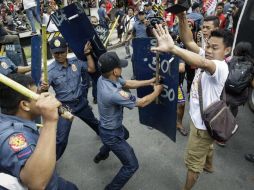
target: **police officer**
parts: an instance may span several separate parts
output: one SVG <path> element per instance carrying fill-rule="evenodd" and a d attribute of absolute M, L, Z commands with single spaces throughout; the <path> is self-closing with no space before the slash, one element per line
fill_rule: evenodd
<path fill-rule="evenodd" d="M 62 104 L 48 93 L 42 93 L 36 102 L 22 95 L 1 83 L 0 84 L 0 106 L 2 109 L 2 114 L 0 114 L 0 173 L 3 172 L 19 179 L 21 183 L 29 189 L 63 190 L 77 190 L 78 188 L 73 184 L 61 178 L 57 175 L 55 170 L 56 160 L 56 129 L 58 118 L 58 112 L 57 108 Z M 26 75 L 18 74 L 10 74 L 8 77 L 35 92 L 37 89 L 31 77 Z M 43 126 L 39 132 L 33 120 L 41 115 L 43 119 Z"/>
<path fill-rule="evenodd" d="M 16 66 L 9 58 L 4 56 L 0 56 L 0 73 L 4 75 L 7 75 L 11 73 L 20 73 L 24 74 L 31 71 L 31 66 Z"/>
<path fill-rule="evenodd" d="M 86 86 L 82 80 L 87 78 L 87 72 L 95 73 L 95 67 L 93 59 L 91 53 L 91 45 L 88 41 L 84 49 L 84 53 L 87 59 L 87 65 L 85 62 L 78 60 L 76 57 L 68 59 L 67 56 L 68 51 L 66 41 L 61 37 L 54 37 L 49 44 L 51 51 L 55 60 L 48 68 L 48 84 L 42 81 L 42 90 L 47 90 L 51 84 L 56 94 L 56 98 L 64 105 L 70 108 L 73 114 L 81 119 L 86 123 L 99 135 L 98 126 L 99 122 L 95 117 L 89 104 L 86 98 Z M 68 142 L 68 138 L 72 123 L 72 121 L 60 117 L 58 122 L 57 133 L 57 159 L 59 159 L 63 153 L 66 147 Z"/>
<path fill-rule="evenodd" d="M 105 190 L 118 190 L 123 187 L 139 167 L 138 162 L 132 147 L 125 141 L 125 131 L 122 124 L 123 118 L 123 108 L 126 107 L 132 110 L 135 106 L 140 107 L 144 107 L 151 103 L 161 92 L 163 88 L 162 85 L 155 85 L 152 93 L 140 99 L 137 98 L 133 95 L 123 90 L 123 88 L 128 89 L 133 89 L 145 86 L 153 85 L 155 78 L 148 80 L 141 81 L 131 80 L 125 80 L 120 77 L 122 73 L 122 67 L 127 67 L 127 60 L 120 60 L 115 52 L 107 52 L 100 56 L 99 60 L 99 64 L 101 64 L 101 71 L 102 75 L 99 79 L 97 85 L 97 90 L 98 106 L 100 117 L 100 127 L 99 127 L 101 139 L 104 145 L 98 154 L 95 158 L 96 162 L 106 159 L 111 151 L 116 155 L 123 165 L 118 173 L 111 182 L 111 183 L 106 186 Z"/>

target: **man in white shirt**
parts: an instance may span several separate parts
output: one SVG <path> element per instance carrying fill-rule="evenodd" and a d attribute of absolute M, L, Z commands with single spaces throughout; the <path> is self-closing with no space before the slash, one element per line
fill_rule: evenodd
<path fill-rule="evenodd" d="M 198 80 L 202 69 L 203 71 L 201 83 L 203 90 L 203 107 L 205 109 L 212 103 L 220 99 L 221 93 L 228 75 L 228 67 L 223 58 L 230 53 L 233 40 L 233 36 L 230 31 L 222 30 L 216 30 L 212 31 L 205 50 L 200 49 L 199 54 L 188 51 L 179 47 L 175 46 L 173 41 L 167 29 L 162 28 L 160 24 L 156 30 L 153 29 L 155 35 L 158 41 L 158 47 L 153 47 L 151 51 L 169 52 L 179 57 L 188 64 L 199 68 L 196 73 L 192 86 L 190 98 L 190 113 L 191 117 L 190 130 L 190 134 L 187 146 L 185 161 L 188 171 L 185 185 L 183 189 L 188 190 L 192 189 L 200 173 L 205 169 L 212 171 L 212 165 L 206 165 L 212 162 L 210 160 L 208 163 L 206 159 L 209 154 L 213 154 L 213 140 L 209 135 L 202 121 L 200 112 L 198 90 Z"/>

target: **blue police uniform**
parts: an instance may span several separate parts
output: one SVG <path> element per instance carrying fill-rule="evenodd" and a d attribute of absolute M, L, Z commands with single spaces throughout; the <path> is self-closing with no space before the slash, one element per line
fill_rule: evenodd
<path fill-rule="evenodd" d="M 34 122 L 17 117 L 3 114 L 0 114 L 0 156 L 1 154 L 0 161 L 0 172 L 8 174 L 18 178 L 20 181 L 20 172 L 22 168 L 25 164 L 28 158 L 32 155 L 37 143 L 39 136 L 39 132 Z M 54 172 L 46 188 L 48 190 L 77 190 L 78 188 L 73 184 L 61 178 Z"/>
<path fill-rule="evenodd" d="M 147 38 L 148 36 L 146 30 L 147 30 L 147 26 L 145 24 L 138 20 L 138 21 L 135 22 L 133 26 L 133 32 L 135 36 L 135 38 Z"/>
<path fill-rule="evenodd" d="M 68 66 L 66 67 L 56 61 L 49 65 L 48 72 L 48 82 L 53 88 L 56 94 L 56 98 L 65 106 L 69 107 L 74 115 L 80 118 L 86 123 L 99 135 L 98 127 L 99 123 L 95 117 L 90 106 L 89 107 L 85 92 L 87 91 L 87 87 L 86 82 L 82 81 L 82 79 L 86 79 L 87 71 L 87 64 L 81 61 L 74 57 L 75 58 L 67 59 Z M 60 117 L 58 122 L 57 131 L 57 159 L 59 159 L 63 153 L 66 147 L 68 142 L 68 138 L 71 127 L 72 121 L 67 120 L 61 117 Z"/>
<path fill-rule="evenodd" d="M 0 56 L 0 73 L 4 75 L 7 75 L 11 73 L 16 73 L 17 71 L 17 67 L 8 57 Z"/>
<path fill-rule="evenodd" d="M 101 76 L 98 80 L 97 86 L 97 90 L 98 106 L 100 117 L 100 126 L 99 128 L 100 132 L 100 136 L 104 145 L 100 150 L 100 154 L 103 155 L 107 154 L 111 150 L 119 159 L 122 162 L 123 166 L 110 184 L 105 188 L 112 190 L 118 190 L 122 188 L 127 182 L 139 167 L 138 162 L 132 147 L 126 142 L 126 130 L 122 124 L 123 118 L 123 108 L 126 107 L 132 110 L 136 105 L 136 97 L 122 90 L 122 88 L 125 84 L 125 80 L 121 78 L 117 81 L 112 81 Z"/>

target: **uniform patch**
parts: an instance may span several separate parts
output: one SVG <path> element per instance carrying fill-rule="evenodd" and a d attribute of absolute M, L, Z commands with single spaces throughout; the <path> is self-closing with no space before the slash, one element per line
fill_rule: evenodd
<path fill-rule="evenodd" d="M 58 39 L 54 41 L 54 46 L 56 47 L 60 47 L 61 43 Z"/>
<path fill-rule="evenodd" d="M 23 149 L 17 154 L 17 158 L 20 160 L 26 159 L 30 157 L 30 156 L 33 152 L 31 147 L 29 146 Z"/>
<path fill-rule="evenodd" d="M 75 72 L 77 71 L 77 68 L 75 64 L 72 64 L 71 68 L 72 66 L 72 71 Z"/>
<path fill-rule="evenodd" d="M 128 97 L 130 97 L 128 93 L 122 90 L 120 91 L 119 92 L 119 93 L 123 98 L 128 99 L 130 98 Z"/>
<path fill-rule="evenodd" d="M 22 150 L 28 146 L 25 136 L 21 133 L 13 135 L 12 135 L 9 140 L 9 145 L 14 152 L 18 152 L 18 151 Z"/>
<path fill-rule="evenodd" d="M 9 68 L 8 67 L 7 63 L 5 62 L 1 62 L 1 66 L 5 69 Z"/>

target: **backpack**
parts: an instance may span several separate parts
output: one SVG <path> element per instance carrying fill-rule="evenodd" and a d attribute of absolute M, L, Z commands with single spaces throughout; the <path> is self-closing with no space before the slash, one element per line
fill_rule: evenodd
<path fill-rule="evenodd" d="M 253 78 L 253 63 L 247 59 L 243 56 L 234 56 L 229 62 L 229 72 L 228 77 L 225 83 L 225 87 L 226 93 L 233 95 L 240 95 L 248 86 L 249 88 L 250 83 Z"/>

